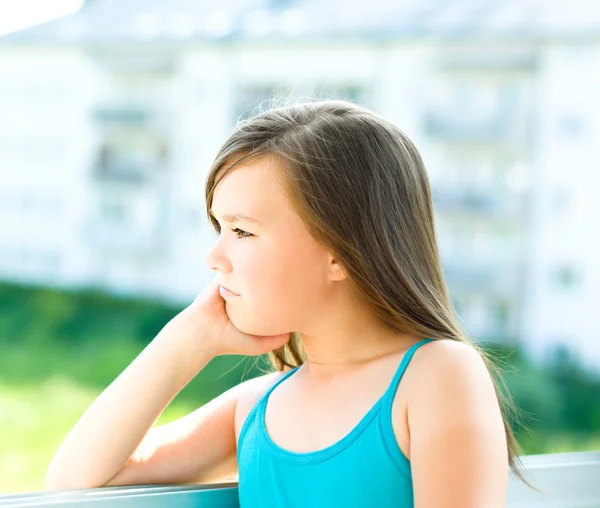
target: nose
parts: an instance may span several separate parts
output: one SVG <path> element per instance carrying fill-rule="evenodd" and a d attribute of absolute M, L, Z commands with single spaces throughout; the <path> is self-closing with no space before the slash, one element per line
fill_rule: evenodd
<path fill-rule="evenodd" d="M 205 259 L 205 264 L 210 270 L 217 271 L 221 273 L 228 273 L 230 270 L 230 264 L 225 255 L 224 254 L 222 243 L 222 236 L 220 236 L 209 250 Z"/>

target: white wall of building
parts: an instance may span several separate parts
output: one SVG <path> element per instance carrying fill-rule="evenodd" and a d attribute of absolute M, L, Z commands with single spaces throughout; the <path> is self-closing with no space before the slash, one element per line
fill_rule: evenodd
<path fill-rule="evenodd" d="M 475 66 L 467 72 L 447 70 L 448 58 L 472 58 L 472 47 L 449 47 L 428 42 L 379 44 L 322 42 L 303 45 L 296 42 L 277 46 L 264 44 L 190 45 L 158 53 L 151 47 L 105 49 L 103 55 L 75 47 L 2 47 L 0 55 L 0 278 L 73 286 L 99 286 L 118 293 L 153 295 L 182 303 L 189 302 L 212 277 L 205 258 L 216 237 L 206 218 L 204 184 L 211 162 L 238 120 L 255 111 L 256 101 L 271 90 L 286 90 L 296 97 L 345 91 L 398 125 L 416 142 L 428 168 L 432 185 L 450 198 L 471 187 L 491 200 L 500 198 L 499 212 L 480 215 L 468 207 L 440 205 L 436 218 L 441 254 L 450 271 L 457 270 L 450 287 L 467 330 L 476 338 L 500 333 L 520 338 L 541 356 L 552 342 L 572 343 L 590 364 L 600 361 L 599 325 L 593 311 L 600 300 L 600 235 L 596 234 L 600 203 L 595 197 L 600 181 L 600 102 L 593 100 L 600 83 L 600 45 L 575 48 L 549 44 L 541 48 L 516 47 L 516 55 L 534 52 L 537 64 L 533 68 L 493 70 Z M 455 102 L 463 87 L 479 90 L 507 80 L 516 84 L 519 95 L 513 132 L 503 141 L 477 141 L 479 125 L 494 127 L 498 111 L 485 114 L 489 92 L 472 99 L 481 118 L 469 117 Z M 433 134 L 425 119 L 433 112 L 447 115 L 443 121 L 466 130 L 461 140 Z M 93 177 L 104 144 L 126 161 L 109 167 L 117 174 L 99 179 Z M 511 53 L 507 49 L 479 46 L 484 61 Z M 106 120 L 108 114 L 123 118 L 141 113 L 139 132 L 122 120 Z M 147 146 L 154 139 L 164 144 L 167 155 L 163 160 Z M 128 179 L 128 163 L 145 173 L 138 182 Z M 126 157 L 142 154 L 141 162 Z"/>

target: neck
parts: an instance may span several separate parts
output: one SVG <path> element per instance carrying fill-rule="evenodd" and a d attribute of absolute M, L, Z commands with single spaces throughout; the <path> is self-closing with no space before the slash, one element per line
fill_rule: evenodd
<path fill-rule="evenodd" d="M 313 380 L 325 381 L 349 373 L 354 372 L 358 369 L 371 365 L 379 360 L 401 353 L 421 339 L 413 335 L 397 333 L 393 334 L 387 333 L 384 337 L 382 333 L 367 337 L 363 333 L 353 339 L 344 336 L 335 341 L 329 341 L 324 339 L 319 342 L 316 338 L 300 334 L 302 345 L 306 353 L 307 359 L 301 368 L 303 375 Z"/>

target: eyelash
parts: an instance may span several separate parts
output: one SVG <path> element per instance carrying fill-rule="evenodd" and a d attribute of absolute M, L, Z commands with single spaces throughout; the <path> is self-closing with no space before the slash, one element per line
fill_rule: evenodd
<path fill-rule="evenodd" d="M 239 235 L 235 238 L 239 239 L 248 238 L 246 237 L 252 236 L 252 234 L 237 228 L 230 230 L 233 232 L 237 235 Z"/>
<path fill-rule="evenodd" d="M 236 238 L 239 239 L 247 238 L 254 235 L 238 228 L 231 229 L 231 231 L 235 233 L 237 235 Z M 220 235 L 221 231 L 221 228 L 217 226 L 216 228 L 215 228 L 218 235 Z"/>

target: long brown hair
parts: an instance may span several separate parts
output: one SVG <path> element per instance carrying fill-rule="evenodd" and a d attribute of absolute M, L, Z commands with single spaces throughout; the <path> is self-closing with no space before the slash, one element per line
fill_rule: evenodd
<path fill-rule="evenodd" d="M 238 124 L 218 153 L 206 179 L 207 216 L 218 232 L 219 224 L 210 213 L 215 188 L 228 172 L 245 161 L 267 155 L 278 158 L 291 202 L 315 239 L 328 249 L 345 270 L 350 281 L 383 322 L 400 332 L 425 337 L 454 340 L 468 344 L 478 351 L 490 372 L 503 382 L 500 372 L 492 357 L 469 338 L 459 323 L 443 277 L 436 237 L 429 179 L 421 157 L 416 147 L 399 128 L 371 110 L 343 100 L 311 100 L 298 103 L 289 102 L 268 109 Z M 517 467 L 521 451 L 509 424 L 508 413 L 518 420 L 519 413 L 510 396 L 499 391 L 498 382 L 493 380 L 504 422 L 510 468 L 518 478 L 535 490 Z M 299 366 L 307 359 L 297 333 L 292 331 L 289 343 L 267 354 L 272 366 L 278 371 Z"/>

